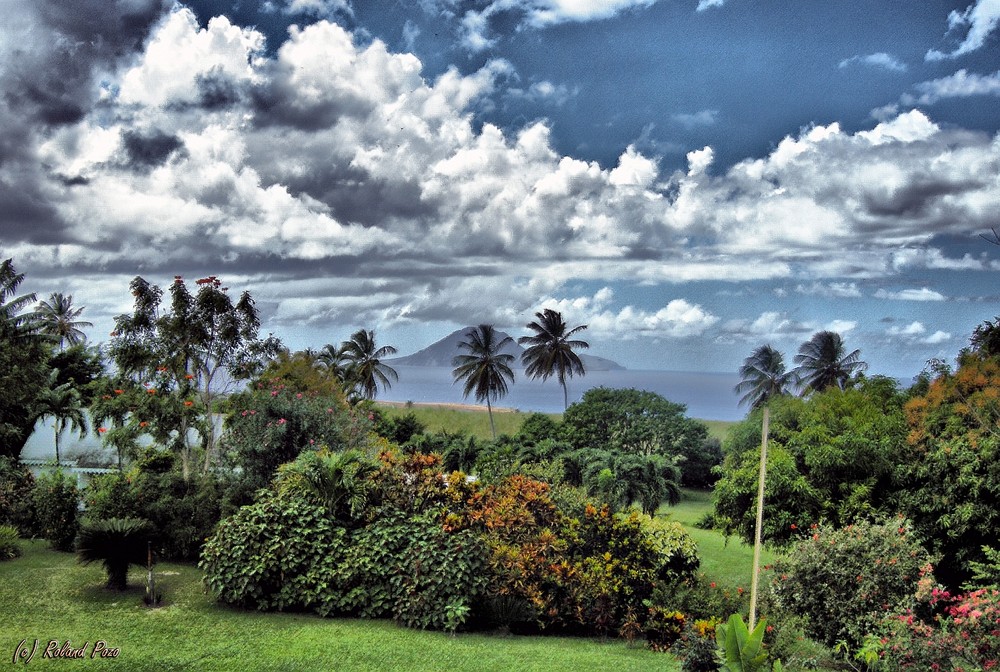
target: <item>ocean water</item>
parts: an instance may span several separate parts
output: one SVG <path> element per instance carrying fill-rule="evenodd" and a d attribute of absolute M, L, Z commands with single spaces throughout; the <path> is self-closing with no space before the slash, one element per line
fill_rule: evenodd
<path fill-rule="evenodd" d="M 736 373 L 712 373 L 668 371 L 619 370 L 615 371 L 592 371 L 568 381 L 570 403 L 580 400 L 586 390 L 596 387 L 632 388 L 654 392 L 673 402 L 685 404 L 690 417 L 708 420 L 740 420 L 746 415 L 746 409 L 738 406 L 738 397 L 732 390 L 739 380 Z M 416 403 L 477 403 L 472 396 L 465 400 L 462 395 L 462 384 L 453 382 L 450 367 L 428 367 L 394 366 L 400 378 L 388 391 L 379 393 L 378 399 L 399 402 L 412 401 Z M 494 404 L 498 407 L 514 408 L 524 412 L 558 413 L 563 411 L 563 392 L 558 382 L 552 378 L 545 382 L 524 378 L 522 370 L 515 370 L 515 382 L 510 388 L 508 395 Z"/>

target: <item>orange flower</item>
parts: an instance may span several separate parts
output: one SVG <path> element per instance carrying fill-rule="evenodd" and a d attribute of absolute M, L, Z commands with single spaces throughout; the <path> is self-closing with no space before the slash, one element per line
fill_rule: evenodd
<path fill-rule="evenodd" d="M 142 421 L 139 423 L 139 427 L 142 428 L 146 427 L 148 424 L 148 422 L 144 421 Z"/>
<path fill-rule="evenodd" d="M 114 391 L 116 395 L 120 395 L 124 393 L 124 390 L 120 389 L 115 389 Z"/>
<path fill-rule="evenodd" d="M 195 377 L 191 374 L 186 374 L 185 378 L 188 380 L 191 380 Z"/>
<path fill-rule="evenodd" d="M 193 406 L 194 402 L 189 400 L 184 402 L 184 406 L 189 407 Z"/>
<path fill-rule="evenodd" d="M 157 393 L 156 392 L 155 388 L 150 388 L 147 391 L 147 392 L 152 395 Z"/>
<path fill-rule="evenodd" d="M 796 524 L 794 523 L 793 522 L 790 526 L 790 529 L 795 530 L 797 530 L 798 529 Z"/>
<path fill-rule="evenodd" d="M 108 431 L 106 427 L 99 427 L 98 430 L 98 432 L 102 434 Z"/>

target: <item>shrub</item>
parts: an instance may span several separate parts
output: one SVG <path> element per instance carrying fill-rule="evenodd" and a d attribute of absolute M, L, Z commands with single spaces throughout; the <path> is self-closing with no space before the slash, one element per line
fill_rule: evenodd
<path fill-rule="evenodd" d="M 262 384 L 251 391 L 236 395 L 232 399 L 232 411 L 227 420 L 224 438 L 228 450 L 227 460 L 242 470 L 242 476 L 252 490 L 267 487 L 279 465 L 292 461 L 304 450 L 324 446 L 335 450 L 366 447 L 370 424 L 366 417 L 358 416 L 347 408 L 341 397 L 294 391 L 278 380 L 271 385 Z"/>
<path fill-rule="evenodd" d="M 125 590 L 127 586 L 127 573 L 130 565 L 144 565 L 147 560 L 147 544 L 152 530 L 147 521 L 134 518 L 112 518 L 100 520 L 86 521 L 82 524 L 76 542 L 77 559 L 84 564 L 101 561 L 108 575 L 107 588 L 114 590 Z"/>
<path fill-rule="evenodd" d="M 842 641 L 852 650 L 859 649 L 868 633 L 873 632 L 887 610 L 895 608 L 913 594 L 922 567 L 929 561 L 928 555 L 915 539 L 907 520 L 898 519 L 881 524 L 859 523 L 840 530 L 818 525 L 794 546 L 787 557 L 775 563 L 773 588 L 776 605 L 806 619 L 804 626 L 809 635 L 831 647 Z"/>
<path fill-rule="evenodd" d="M 0 523 L 15 526 L 21 535 L 29 536 L 33 533 L 35 525 L 31 504 L 31 494 L 34 488 L 34 478 L 28 469 L 12 458 L 0 455 Z"/>
<path fill-rule="evenodd" d="M 0 561 L 9 560 L 20 556 L 22 551 L 18 543 L 19 535 L 17 529 L 10 525 L 0 525 Z"/>
<path fill-rule="evenodd" d="M 169 559 L 192 560 L 198 557 L 205 538 L 209 536 L 221 517 L 222 487 L 217 477 L 211 474 L 201 475 L 194 474 L 186 481 L 179 470 L 156 460 L 145 460 L 126 474 L 108 474 L 95 478 L 84 492 L 84 500 L 89 518 L 96 519 L 118 517 L 142 518 L 150 522 L 158 556 Z"/>
<path fill-rule="evenodd" d="M 72 479 L 64 474 L 60 468 L 53 472 L 42 476 L 36 481 L 32 496 L 37 522 L 37 530 L 40 536 L 49 541 L 53 549 L 63 551 L 71 551 L 78 531 L 78 522 L 80 498 L 78 489 Z"/>
<path fill-rule="evenodd" d="M 988 670 L 1000 667 L 1000 589 L 981 589 L 954 596 L 939 587 L 917 593 L 920 602 L 917 609 L 910 609 L 886 620 L 886 636 L 878 641 L 890 669 L 899 670 Z"/>
<path fill-rule="evenodd" d="M 365 617 L 383 617 L 391 615 L 398 622 L 409 627 L 454 630 L 465 622 L 472 608 L 479 603 L 486 585 L 487 550 L 483 541 L 469 530 L 447 532 L 433 515 L 407 516 L 398 512 L 385 515 L 354 536 L 344 562 L 339 566 L 336 584 L 345 587 L 342 594 L 329 593 L 323 611 L 355 612 Z"/>
<path fill-rule="evenodd" d="M 244 507 L 220 523 L 214 535 L 206 540 L 198 567 L 204 571 L 206 584 L 214 595 L 228 604 L 260 610 L 313 610 L 322 604 L 326 593 L 337 588 L 330 585 L 336 566 L 344 561 L 346 546 L 346 531 L 333 526 L 324 508 L 297 497 L 268 492 L 255 504 Z"/>

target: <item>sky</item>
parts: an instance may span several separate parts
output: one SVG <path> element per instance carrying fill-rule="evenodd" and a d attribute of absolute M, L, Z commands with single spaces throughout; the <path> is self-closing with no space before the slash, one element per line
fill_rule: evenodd
<path fill-rule="evenodd" d="M 26 276 L 21 292 L 72 294 L 93 342 L 106 341 L 116 315 L 131 311 L 130 280 L 138 275 L 166 289 L 178 274 L 188 282 L 216 274 L 235 294 L 249 289 L 260 310 L 264 329 L 295 349 L 338 343 L 360 328 L 375 329 L 377 340 L 407 355 L 463 326 L 488 322 L 518 337 L 541 308 L 559 309 L 570 326 L 586 324 L 592 352 L 634 369 L 734 371 L 753 349 L 768 342 L 791 357 L 816 330 L 835 330 L 877 373 L 910 379 L 932 358 L 953 359 L 977 325 L 1000 314 L 1000 247 L 985 240 L 1000 225 L 1000 0 L 826 0 L 267 0 L 192 0 L 186 4 L 155 0 L 0 0 L 0 248 Z"/>

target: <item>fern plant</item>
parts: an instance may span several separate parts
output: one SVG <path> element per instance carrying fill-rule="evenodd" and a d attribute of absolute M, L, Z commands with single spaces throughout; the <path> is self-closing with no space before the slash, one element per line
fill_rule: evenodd
<path fill-rule="evenodd" d="M 108 575 L 107 588 L 114 590 L 125 590 L 127 586 L 127 576 L 129 565 L 144 565 L 147 557 L 147 546 L 151 533 L 151 527 L 146 520 L 134 518 L 111 518 L 86 522 L 81 527 L 76 543 L 77 560 L 85 565 L 97 561 L 101 561 Z"/>

